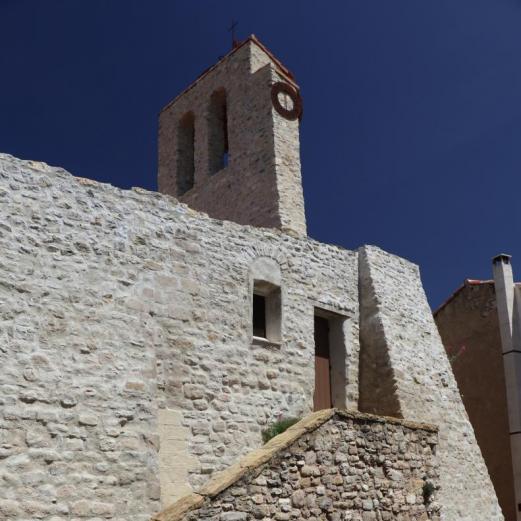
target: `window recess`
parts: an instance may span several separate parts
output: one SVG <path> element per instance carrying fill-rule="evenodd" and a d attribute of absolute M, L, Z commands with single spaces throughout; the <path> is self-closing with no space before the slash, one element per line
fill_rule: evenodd
<path fill-rule="evenodd" d="M 281 340 L 281 294 L 280 287 L 268 282 L 255 280 L 253 288 L 252 309 L 252 334 L 254 342 L 263 343 L 280 344 Z"/>

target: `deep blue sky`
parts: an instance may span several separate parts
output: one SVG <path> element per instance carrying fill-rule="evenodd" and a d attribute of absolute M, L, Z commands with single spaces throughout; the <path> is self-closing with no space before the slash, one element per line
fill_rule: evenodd
<path fill-rule="evenodd" d="M 305 106 L 301 132 L 303 174 L 309 234 L 314 238 L 352 248 L 369 242 L 419 263 L 431 305 L 437 306 L 466 278 L 491 278 L 490 258 L 498 252 L 510 252 L 521 279 L 521 0 L 321 0 L 248 1 L 156 0 L 0 0 L 0 151 L 65 167 L 72 173 L 125 187 L 136 186 L 156 189 L 156 135 L 158 110 L 202 71 L 230 49 L 228 27 L 232 18 L 239 19 L 238 37 L 254 33 L 293 71 L 301 87 Z"/>

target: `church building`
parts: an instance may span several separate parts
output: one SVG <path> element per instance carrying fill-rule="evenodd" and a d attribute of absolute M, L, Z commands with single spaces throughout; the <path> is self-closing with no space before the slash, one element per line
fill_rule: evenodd
<path fill-rule="evenodd" d="M 302 103 L 299 86 L 291 73 L 254 35 L 239 43 L 169 103 L 159 115 L 159 194 L 138 188 L 127 190 L 73 176 L 61 168 L 0 154 L 0 518 L 15 521 L 42 520 L 135 521 L 187 519 L 263 520 L 315 519 L 366 521 L 392 520 L 501 521 L 503 515 L 424 292 L 417 265 L 370 245 L 350 250 L 307 238 L 299 143 Z M 266 447 L 261 432 L 285 418 L 303 420 Z"/>

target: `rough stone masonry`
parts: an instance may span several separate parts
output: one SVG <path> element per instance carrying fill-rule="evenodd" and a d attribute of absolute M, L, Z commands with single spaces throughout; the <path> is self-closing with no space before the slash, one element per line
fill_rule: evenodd
<path fill-rule="evenodd" d="M 287 121 L 272 105 L 271 97 L 262 95 L 265 104 L 252 105 L 267 121 L 260 139 L 264 152 L 272 142 L 272 159 L 254 173 L 219 185 L 220 171 L 194 178 L 192 187 L 183 197 L 196 197 L 209 182 L 227 191 L 257 175 L 259 201 L 269 206 L 263 222 L 242 223 L 242 206 L 236 223 L 207 216 L 167 195 L 135 189 L 129 191 L 71 176 L 62 169 L 0 154 L 0 519 L 31 521 L 91 520 L 144 521 L 261 444 L 261 430 L 282 416 L 302 417 L 312 410 L 316 385 L 314 318 L 328 320 L 331 353 L 328 383 L 332 406 L 435 424 L 439 429 L 439 501 L 442 519 L 449 521 L 497 521 L 503 517 L 429 309 L 416 265 L 369 245 L 353 251 L 307 239 L 300 204 L 292 204 L 292 185 L 300 178 L 291 159 L 299 150 L 284 151 L 298 136 L 298 120 Z M 285 81 L 284 67 L 253 38 L 215 65 L 227 64 L 227 81 L 232 82 L 234 70 L 246 75 L 240 64 L 260 63 Z M 263 160 L 240 146 L 253 147 L 258 139 L 233 140 L 231 131 L 219 151 L 231 174 L 245 156 L 245 170 Z M 214 120 L 194 108 L 195 128 L 172 125 L 172 132 L 183 132 L 195 156 L 215 133 L 199 130 Z M 253 335 L 254 294 L 265 302 L 264 333 Z M 211 71 L 197 81 L 199 97 L 207 80 L 209 104 L 215 87 Z M 233 103 L 248 107 L 248 99 L 226 97 L 227 110 L 223 112 L 221 95 L 219 114 L 234 113 Z M 271 88 L 270 73 L 244 96 Z M 231 205 L 227 195 L 216 192 L 211 213 L 221 212 L 216 202 Z M 192 162 L 184 162 L 184 173 L 190 174 Z M 276 183 L 276 200 L 268 187 Z"/>
<path fill-rule="evenodd" d="M 153 521 L 191 521 L 202 520 L 245 521 L 249 519 L 274 519 L 278 521 L 288 521 L 292 519 L 329 519 L 333 521 L 349 520 L 353 521 L 426 520 L 438 521 L 440 506 L 436 500 L 437 471 L 435 454 L 437 442 L 436 429 L 428 425 L 346 411 L 323 410 L 312 414 L 223 472 L 218 474 L 198 492 L 186 496 L 153 518 Z"/>

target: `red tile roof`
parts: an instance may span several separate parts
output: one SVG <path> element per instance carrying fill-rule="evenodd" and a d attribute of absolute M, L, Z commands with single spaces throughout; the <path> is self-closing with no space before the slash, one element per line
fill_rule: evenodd
<path fill-rule="evenodd" d="M 469 279 L 465 279 L 463 283 L 433 312 L 434 317 L 447 305 L 456 298 L 456 297 L 465 287 L 469 286 L 480 285 L 492 284 L 495 282 L 492 280 L 485 280 Z"/>

